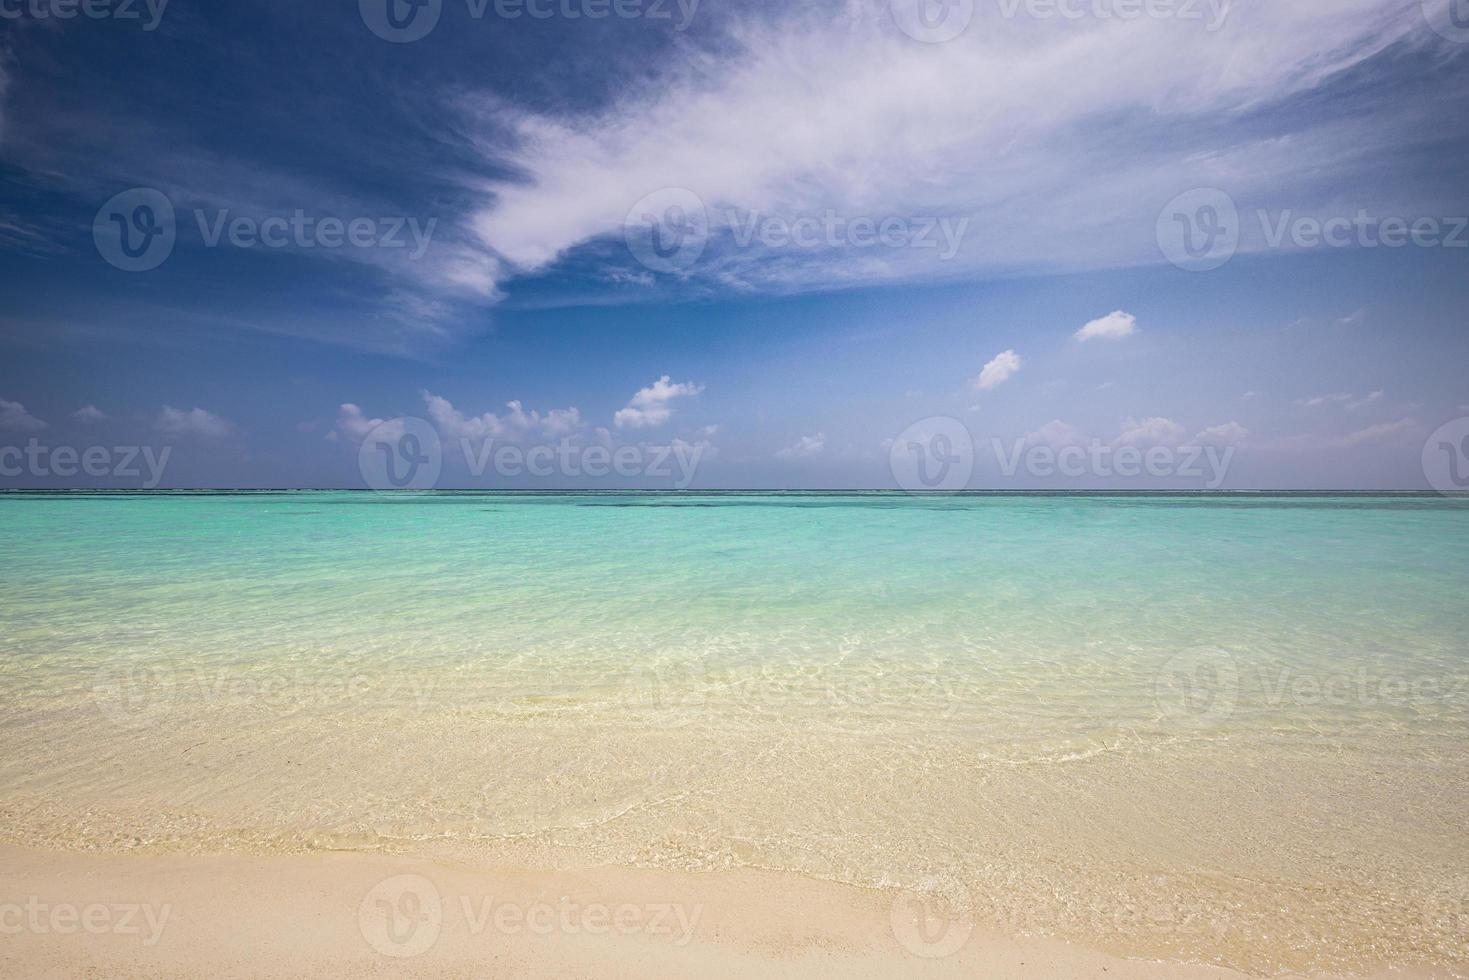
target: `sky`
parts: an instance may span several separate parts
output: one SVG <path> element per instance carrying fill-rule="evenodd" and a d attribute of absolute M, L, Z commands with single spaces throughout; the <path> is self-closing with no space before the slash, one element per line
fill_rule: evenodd
<path fill-rule="evenodd" d="M 0 0 L 0 488 L 315 487 L 382 489 L 1469 489 L 1469 0 L 721 0 Z"/>

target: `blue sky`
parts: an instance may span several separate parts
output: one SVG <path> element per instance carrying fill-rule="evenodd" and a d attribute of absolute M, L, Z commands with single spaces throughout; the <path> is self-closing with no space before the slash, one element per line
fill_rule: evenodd
<path fill-rule="evenodd" d="M 1156 1 L 1143 14 L 1131 0 L 857 0 L 841 3 L 430 0 L 421 10 L 398 0 L 104 3 L 68 19 L 54 0 L 0 1 L 0 486 L 139 486 L 114 451 L 134 446 L 170 451 L 158 486 L 364 486 L 375 440 L 400 437 L 399 417 L 423 418 L 434 437 L 438 487 L 909 487 L 906 453 L 954 463 L 968 488 L 1428 488 L 1440 433 L 1469 437 L 1465 313 L 1469 305 L 1469 31 L 1448 0 Z M 512 464 L 536 445 L 639 453 L 626 475 L 589 476 L 583 464 L 533 476 Z M 59 475 L 44 453 L 106 448 L 98 474 Z M 1158 466 L 1119 473 L 1117 453 L 1152 451 Z M 507 465 L 474 466 L 485 446 L 511 450 Z M 1046 461 L 1069 450 L 1081 468 L 1058 473 Z M 690 471 L 654 465 L 676 446 Z"/>

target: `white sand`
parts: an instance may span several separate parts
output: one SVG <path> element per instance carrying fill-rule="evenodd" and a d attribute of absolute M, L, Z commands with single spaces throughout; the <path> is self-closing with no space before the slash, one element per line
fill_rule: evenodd
<path fill-rule="evenodd" d="M 608 868 L 576 873 L 479 871 L 412 859 L 341 853 L 261 857 L 121 855 L 40 852 L 0 848 L 0 972 L 7 976 L 212 977 L 420 976 L 435 977 L 732 977 L 793 978 L 1095 977 L 1222 978 L 1242 975 L 1214 967 L 1132 961 L 1051 941 L 1003 939 L 936 917 L 926 933 L 911 896 L 869 891 L 782 874 L 754 872 L 690 874 Z"/>

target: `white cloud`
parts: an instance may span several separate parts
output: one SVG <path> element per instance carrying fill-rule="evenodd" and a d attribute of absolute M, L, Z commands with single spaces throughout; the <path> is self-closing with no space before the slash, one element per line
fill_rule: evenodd
<path fill-rule="evenodd" d="M 0 399 L 0 430 L 28 432 L 39 431 L 48 427 L 47 423 L 33 416 L 19 403 Z"/>
<path fill-rule="evenodd" d="M 670 375 L 664 375 L 651 385 L 642 389 L 635 394 L 626 406 L 614 415 L 614 424 L 619 428 L 643 428 L 659 426 L 668 421 L 672 414 L 671 402 L 677 398 L 694 397 L 704 390 L 702 386 L 689 383 L 672 383 Z"/>
<path fill-rule="evenodd" d="M 1146 418 L 1141 420 L 1129 417 L 1122 422 L 1121 433 L 1113 446 L 1132 446 L 1141 448 L 1155 446 L 1176 446 L 1182 443 L 1187 430 L 1183 426 L 1169 419 L 1160 417 Z"/>
<path fill-rule="evenodd" d="M 1351 401 L 1354 396 L 1348 393 L 1334 393 L 1306 399 L 1297 399 L 1295 404 L 1306 407 L 1320 407 L 1329 404 L 1334 404 Z"/>
<path fill-rule="evenodd" d="M 489 413 L 468 418 L 446 399 L 425 391 L 423 397 L 430 416 L 443 438 L 454 441 L 465 439 L 475 442 L 490 440 L 520 441 L 527 438 L 561 439 L 581 431 L 585 424 L 577 408 L 553 409 L 543 414 L 537 410 L 526 411 L 521 400 L 508 402 L 505 415 Z"/>
<path fill-rule="evenodd" d="M 1370 393 L 1359 400 L 1353 401 L 1348 404 L 1348 410 L 1357 410 L 1364 407 L 1381 401 L 1384 396 L 1384 391 L 1378 390 Z"/>
<path fill-rule="evenodd" d="M 1028 433 L 1024 436 L 1022 441 L 1029 446 L 1044 445 L 1054 449 L 1084 444 L 1087 438 L 1080 429 L 1061 420 L 1053 420 L 1034 432 Z"/>
<path fill-rule="evenodd" d="M 1362 322 L 1366 319 L 1367 313 L 1367 309 L 1360 309 L 1352 313 L 1337 320 L 1337 325 L 1344 326 L 1353 325 Z"/>
<path fill-rule="evenodd" d="M 155 422 L 155 426 L 159 431 L 172 436 L 194 436 L 211 439 L 221 438 L 232 432 L 232 425 L 226 420 L 206 410 L 197 407 L 189 411 L 178 410 L 169 406 L 164 406 Z"/>
<path fill-rule="evenodd" d="M 977 3 L 974 22 L 961 37 L 941 45 L 915 44 L 894 27 L 885 0 L 849 0 L 844 4 L 789 3 L 726 15 L 721 43 L 664 62 L 592 114 L 535 114 L 493 96 L 463 101 L 470 128 L 511 133 L 515 147 L 494 161 L 516 177 L 495 184 L 471 224 L 478 237 L 519 272 L 538 272 L 584 242 L 616 239 L 633 204 L 655 190 L 681 186 L 699 195 L 708 211 L 714 240 L 691 274 L 734 287 L 800 288 L 954 274 L 956 270 L 1088 267 L 1158 261 L 1154 222 L 1164 202 L 1188 187 L 1225 186 L 1241 200 L 1260 201 L 1289 189 L 1299 212 L 1352 188 L 1367 207 L 1386 192 L 1370 180 L 1382 160 L 1420 144 L 1419 128 L 1435 106 L 1362 105 L 1262 122 L 1259 111 L 1311 93 L 1403 40 L 1427 45 L 1418 0 L 1341 0 L 1328 4 L 1233 0 L 1226 30 L 1209 31 L 1189 19 L 1081 20 L 1057 30 Z M 735 245 L 729 213 L 799 218 L 829 209 L 846 216 L 962 215 L 987 233 L 966 235 L 956 259 L 939 262 L 940 248 L 783 248 Z"/>
<path fill-rule="evenodd" d="M 1246 392 L 1241 396 L 1241 400 L 1246 401 L 1254 400 L 1260 397 L 1260 392 L 1252 390 Z"/>
<path fill-rule="evenodd" d="M 778 459 L 791 459 L 806 458 L 821 454 L 825 450 L 824 434 L 804 435 L 795 445 L 780 450 L 775 454 Z"/>
<path fill-rule="evenodd" d="M 1119 310 L 1100 318 L 1088 322 L 1075 335 L 1076 340 L 1083 342 L 1094 339 L 1120 340 L 1133 335 L 1137 332 L 1137 321 L 1134 315 Z"/>
<path fill-rule="evenodd" d="M 1023 363 L 1021 359 L 1012 348 L 999 354 L 985 365 L 980 374 L 973 382 L 974 387 L 980 390 L 990 390 L 1002 384 L 1020 370 Z"/>
<path fill-rule="evenodd" d="M 384 420 L 375 418 L 370 419 L 365 416 L 359 406 L 351 403 L 345 403 L 340 406 L 337 428 L 354 441 L 361 441 L 370 433 L 382 424 Z"/>
<path fill-rule="evenodd" d="M 76 421 L 89 424 L 100 422 L 106 419 L 107 415 L 94 405 L 88 404 L 79 409 L 71 415 L 71 418 Z"/>
<path fill-rule="evenodd" d="M 1232 421 L 1224 424 L 1207 428 L 1195 435 L 1192 441 L 1199 445 L 1237 445 L 1245 441 L 1249 435 L 1249 431 L 1238 423 Z"/>
<path fill-rule="evenodd" d="M 1347 447 L 1354 447 L 1369 442 L 1378 441 L 1408 430 L 1415 426 L 1415 419 L 1402 419 L 1394 422 L 1374 425 L 1352 433 L 1340 440 L 1340 444 Z"/>

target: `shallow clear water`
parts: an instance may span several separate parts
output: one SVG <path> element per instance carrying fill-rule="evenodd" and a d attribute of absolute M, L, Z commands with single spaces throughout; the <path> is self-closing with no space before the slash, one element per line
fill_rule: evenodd
<path fill-rule="evenodd" d="M 932 888 L 1009 931 L 1056 934 L 1138 955 L 1217 961 L 1256 971 L 1363 968 L 1383 962 L 1469 963 L 1469 501 L 1427 497 L 723 495 L 290 495 L 0 495 L 0 840 L 64 848 L 392 849 L 506 864 L 626 863 L 680 868 L 776 867 L 869 886 Z"/>

